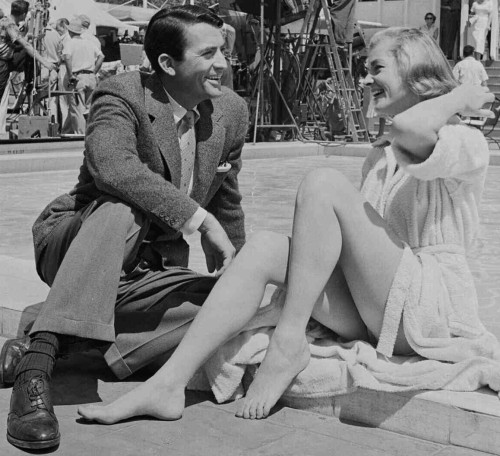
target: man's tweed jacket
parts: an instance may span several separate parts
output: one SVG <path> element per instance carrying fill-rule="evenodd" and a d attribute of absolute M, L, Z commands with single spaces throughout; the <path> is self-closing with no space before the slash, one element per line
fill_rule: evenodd
<path fill-rule="evenodd" d="M 245 241 L 244 220 L 237 178 L 241 165 L 241 151 L 244 143 L 248 121 L 246 101 L 225 87 L 221 97 L 198 104 L 200 117 L 196 125 L 197 151 L 197 167 L 191 198 L 180 191 L 181 159 L 177 132 L 170 103 L 158 77 L 137 72 L 129 72 L 109 79 L 100 84 L 94 93 L 86 131 L 84 159 L 76 186 L 68 193 L 57 198 L 46 207 L 33 226 L 35 253 L 38 259 L 52 232 L 59 222 L 103 195 L 111 195 L 142 211 L 162 233 L 163 245 L 158 249 L 164 257 L 173 256 L 167 263 L 187 267 L 187 245 L 178 231 L 201 205 L 215 216 L 224 228 L 238 251 Z"/>

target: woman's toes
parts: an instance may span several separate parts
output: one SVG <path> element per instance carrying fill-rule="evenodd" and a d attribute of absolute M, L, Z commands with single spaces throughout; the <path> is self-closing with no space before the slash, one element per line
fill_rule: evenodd
<path fill-rule="evenodd" d="M 250 419 L 251 417 L 251 403 L 249 402 L 247 402 L 244 409 L 243 416 L 244 419 Z"/>

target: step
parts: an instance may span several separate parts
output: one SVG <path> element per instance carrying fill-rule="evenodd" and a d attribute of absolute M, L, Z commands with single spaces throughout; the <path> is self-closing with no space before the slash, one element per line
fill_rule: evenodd
<path fill-rule="evenodd" d="M 492 70 L 487 69 L 486 72 L 487 73 L 489 77 L 496 77 L 500 76 L 500 69 L 496 69 Z"/>
<path fill-rule="evenodd" d="M 46 142 L 33 143 L 13 142 L 0 142 L 0 174 L 73 169 L 78 169 L 82 164 L 84 145 L 84 141 L 60 142 Z M 248 141 L 243 148 L 243 158 L 248 159 L 279 157 L 293 157 L 315 155 L 322 154 L 322 146 L 316 142 L 285 141 L 281 142 L 252 143 Z"/>
<path fill-rule="evenodd" d="M 72 169 L 76 169 L 81 165 L 84 147 L 84 141 L 80 139 L 78 140 L 64 140 L 45 140 L 23 141 L 0 141 L 0 174 L 7 173 Z"/>
<path fill-rule="evenodd" d="M 488 79 L 487 84 L 487 86 L 489 90 L 497 95 L 500 93 L 500 80 L 494 79 L 492 80 Z"/>
<path fill-rule="evenodd" d="M 494 130 L 490 130 L 490 127 L 486 126 L 484 130 L 483 131 L 486 137 L 497 139 L 497 140 L 500 139 L 500 125 L 497 124 L 493 129 Z"/>
<path fill-rule="evenodd" d="M 473 450 L 500 455 L 500 400 L 496 393 L 486 387 L 476 392 L 426 391 L 392 393 L 359 389 L 349 394 L 320 398 L 287 398 L 282 401 L 284 405 L 329 416 L 334 416 L 345 422 L 354 422 L 442 444 L 459 446 Z"/>
<path fill-rule="evenodd" d="M 495 70 L 500 69 L 500 61 L 496 60 L 491 60 L 487 61 L 483 61 L 483 64 L 487 70 L 492 69 L 490 70 Z"/>
<path fill-rule="evenodd" d="M 495 61 L 489 60 L 491 61 L 483 61 L 485 60 L 481 61 L 481 62 L 487 72 L 500 72 L 500 61 Z M 452 68 L 460 61 L 458 60 L 448 60 L 448 62 Z"/>

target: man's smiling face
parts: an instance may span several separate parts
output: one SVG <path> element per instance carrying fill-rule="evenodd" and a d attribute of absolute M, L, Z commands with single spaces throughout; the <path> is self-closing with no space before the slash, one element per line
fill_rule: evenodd
<path fill-rule="evenodd" d="M 171 94 L 174 96 L 181 91 L 184 100 L 177 100 L 188 109 L 204 100 L 217 97 L 222 95 L 221 82 L 222 73 L 226 69 L 227 64 L 223 54 L 224 40 L 220 29 L 204 22 L 186 27 L 184 32 L 186 41 L 183 60 L 179 61 L 174 60 L 171 65 L 175 71 L 172 81 L 176 87 L 176 94 Z"/>

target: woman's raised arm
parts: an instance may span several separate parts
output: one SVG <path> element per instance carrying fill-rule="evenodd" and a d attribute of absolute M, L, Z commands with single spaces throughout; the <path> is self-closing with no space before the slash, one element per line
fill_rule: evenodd
<path fill-rule="evenodd" d="M 423 161 L 431 154 L 437 141 L 440 128 L 449 123 L 459 123 L 458 114 L 481 117 L 490 117 L 494 115 L 489 109 L 482 109 L 485 104 L 494 100 L 494 96 L 486 87 L 464 84 L 439 97 L 423 101 L 415 105 L 394 117 L 390 134 L 393 146 L 413 156 L 415 162 Z"/>

